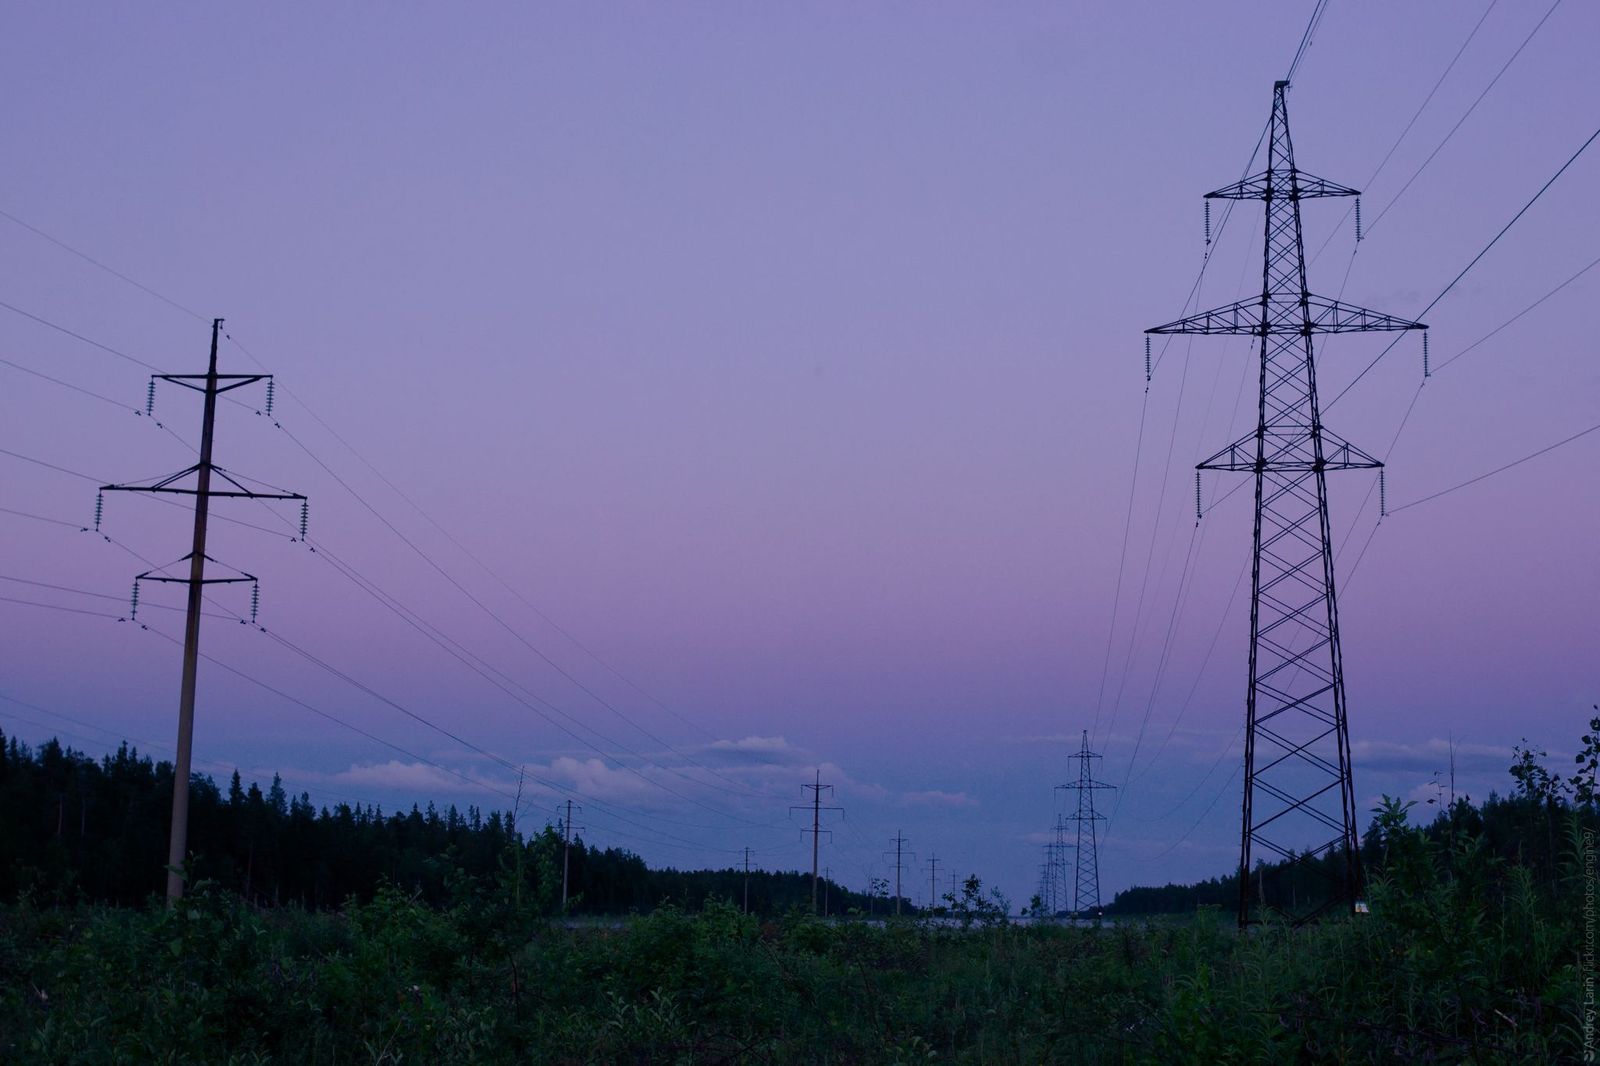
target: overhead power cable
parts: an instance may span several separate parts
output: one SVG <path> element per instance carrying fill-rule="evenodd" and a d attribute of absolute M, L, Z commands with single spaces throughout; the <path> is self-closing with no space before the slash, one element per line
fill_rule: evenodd
<path fill-rule="evenodd" d="M 566 679 L 634 729 L 678 757 L 745 794 L 767 798 L 763 794 L 684 753 L 637 722 L 561 666 L 501 618 L 416 545 L 308 447 L 280 424 L 274 424 L 400 539 L 464 595 Z M 694 724 L 607 663 L 530 602 L 470 551 L 361 455 L 298 396 L 285 387 L 285 391 L 323 427 L 473 561 L 581 651 L 639 693 L 688 725 Z M 192 310 L 8 212 L 0 211 L 3 216 L 122 280 L 188 314 L 195 315 Z M 152 365 L 25 310 L 0 302 L 1 306 L 106 351 L 154 370 Z M 245 346 L 230 335 L 228 339 L 254 362 L 260 362 Z M 693 726 L 710 736 L 702 727 Z M 70 383 L 56 382 L 70 388 Z"/>
<path fill-rule="evenodd" d="M 1586 436 L 1600 430 L 1600 422 L 1547 446 L 1471 478 L 1417 499 L 1389 508 L 1389 514 L 1392 515 L 1462 489 L 1546 454 Z"/>
<path fill-rule="evenodd" d="M 493 792 L 509 799 L 515 799 L 514 794 L 487 781 L 472 777 L 375 734 L 253 676 L 211 654 L 201 652 L 201 658 L 282 699 L 408 758 L 459 779 L 474 788 Z M 658 828 L 625 816 L 616 805 L 580 790 L 528 773 L 528 779 L 556 793 L 573 795 L 598 808 L 597 813 L 696 850 L 733 853 L 740 849 L 719 848 L 661 832 Z M 466 748 L 509 769 L 524 773 L 524 769 L 448 731 L 422 716 L 406 710 L 408 715 Z M 0 601 L 123 622 L 126 616 L 49 603 L 0 596 Z M 142 621 L 137 625 L 171 643 L 182 644 L 178 639 Z M 60 586 L 53 586 L 77 594 L 98 597 L 102 594 Z M 240 615 L 224 615 L 230 620 L 243 621 Z M 698 827 L 723 831 L 723 827 Z"/>
<path fill-rule="evenodd" d="M 1597 128 L 1475 256 L 1416 316 L 1419 321 L 1447 295 L 1553 185 L 1561 176 L 1600 136 L 1600 128 Z M 1323 408 L 1324 413 L 1344 396 L 1394 348 L 1403 334 L 1398 335 Z"/>
<path fill-rule="evenodd" d="M 1491 0 L 1482 14 L 1423 100 L 1361 188 L 1370 189 L 1373 183 L 1382 172 L 1416 123 L 1500 0 Z M 1314 264 L 1333 239 L 1342 229 L 1354 209 L 1353 204 L 1346 209 L 1312 257 L 1310 263 Z"/>
<path fill-rule="evenodd" d="M 713 733 L 680 713 L 645 689 L 610 663 L 534 603 L 479 556 L 466 546 L 415 499 L 386 475 L 285 383 L 282 387 L 284 394 L 294 401 L 327 433 L 464 556 L 492 579 L 520 603 L 552 628 L 587 657 L 641 696 L 689 727 L 712 739 L 720 739 Z M 253 353 L 234 337 L 226 334 L 228 340 L 259 366 L 262 362 Z"/>
<path fill-rule="evenodd" d="M 1364 229 L 1368 236 L 1373 231 L 1466 121 L 1498 82 L 1560 5 L 1563 0 L 1555 0 L 1543 16 L 1446 135 L 1399 190 Z"/>
<path fill-rule="evenodd" d="M 142 359 L 93 339 L 0 299 L 0 307 L 10 311 L 121 359 L 131 362 L 148 370 L 159 372 L 158 367 Z"/>
<path fill-rule="evenodd" d="M 209 322 L 206 317 L 155 290 L 20 218 L 0 208 L 0 216 L 27 230 L 113 276 L 201 322 Z"/>

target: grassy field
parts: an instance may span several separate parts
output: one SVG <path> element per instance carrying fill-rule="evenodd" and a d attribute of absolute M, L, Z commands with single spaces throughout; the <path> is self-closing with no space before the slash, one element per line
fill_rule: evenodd
<path fill-rule="evenodd" d="M 473 831 L 433 856 L 435 883 L 351 894 L 343 907 L 259 906 L 260 896 L 200 877 L 180 907 L 94 904 L 63 837 L 46 836 L 11 902 L 0 905 L 0 1063 L 1135 1063 L 1438 1062 L 1523 1064 L 1594 1061 L 1594 932 L 1600 832 L 1600 718 L 1594 719 L 1570 781 L 1544 769 L 1540 753 L 1519 747 L 1511 771 L 1516 793 L 1474 805 L 1461 798 L 1421 827 L 1410 822 L 1413 805 L 1385 797 L 1363 841 L 1371 913 L 1295 930 L 1266 923 L 1241 936 L 1227 912 L 1191 904 L 1183 916 L 1119 917 L 1099 928 L 1016 923 L 974 877 L 935 919 L 820 920 L 798 911 L 752 916 L 697 889 L 640 915 L 597 906 L 559 917 L 549 832 L 528 840 Z M 1143 891 L 1149 897 L 1202 899 L 1225 882 Z M 10 745 L 13 792 L 38 761 Z M 355 827 L 388 832 L 411 822 L 373 817 Z M 682 887 L 711 883 L 678 873 Z M 29 854 L 14 833 L 12 855 Z"/>
<path fill-rule="evenodd" d="M 339 913 L 252 910 L 227 893 L 200 890 L 179 910 L 9 907 L 0 916 L 0 1059 L 6 1062 L 565 1063 L 1258 1062 L 1331 1061 L 1558 1062 L 1581 1055 L 1577 910 L 1569 923 L 1540 901 L 1527 877 L 1511 870 L 1502 895 L 1483 897 L 1480 884 L 1458 879 L 1416 896 L 1393 881 L 1375 886 L 1373 916 L 1295 932 L 1268 927 L 1242 938 L 1220 913 L 1094 928 L 1024 927 L 985 916 L 968 927 L 821 921 L 797 915 L 767 923 L 718 903 L 693 916 L 668 908 L 613 928 L 572 929 L 516 914 L 515 902 L 486 897 L 441 911 L 389 890 Z"/>

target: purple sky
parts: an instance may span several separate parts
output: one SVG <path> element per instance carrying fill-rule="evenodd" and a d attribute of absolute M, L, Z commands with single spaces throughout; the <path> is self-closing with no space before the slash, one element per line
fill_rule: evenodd
<path fill-rule="evenodd" d="M 399 704 L 581 798 L 591 841 L 630 846 L 655 863 L 728 863 L 748 844 L 763 866 L 799 867 L 807 850 L 786 810 L 819 762 L 849 813 L 822 854 L 840 878 L 863 886 L 895 834 L 1026 901 L 1079 730 L 1092 728 L 1106 780 L 1125 786 L 1102 857 L 1105 886 L 1212 875 L 1235 861 L 1248 590 L 1249 492 L 1238 492 L 1193 527 L 1193 464 L 1249 428 L 1252 353 L 1238 340 L 1174 338 L 1145 400 L 1141 330 L 1181 316 L 1203 254 L 1201 194 L 1239 177 L 1312 4 L 1205 5 L 626 5 L 317 7 L 17 8 L 0 49 L 7 163 L 0 208 L 181 304 L 187 314 L 0 217 L 0 300 L 173 373 L 202 371 L 211 315 L 280 379 L 280 430 L 248 409 L 224 404 L 217 459 L 225 467 L 310 494 L 313 553 L 284 537 L 219 522 L 209 554 L 262 577 L 262 625 Z M 1358 800 L 1425 791 L 1455 738 L 1462 790 L 1497 788 L 1520 736 L 1566 754 L 1600 693 L 1597 435 L 1377 523 L 1372 477 L 1341 475 L 1333 499 Z M 1300 165 L 1367 191 L 1359 255 L 1339 201 L 1307 205 L 1313 290 L 1404 317 L 1419 312 L 1595 129 L 1600 7 L 1562 3 L 1404 195 L 1394 199 L 1544 15 L 1548 4 L 1497 4 L 1387 164 L 1386 155 L 1489 4 L 1334 2 L 1299 70 L 1289 104 Z M 1594 269 L 1418 387 L 1421 342 L 1410 335 L 1326 415 L 1330 428 L 1388 461 L 1391 508 L 1500 466 L 1600 421 L 1595 341 L 1578 324 L 1600 290 Z M 204 651 L 473 782 L 379 745 L 211 665 L 202 669 L 196 755 L 202 769 L 282 776 L 315 798 L 503 804 L 513 776 L 243 625 L 208 621 Z M 146 590 L 149 630 L 4 601 L 0 694 L 78 721 L 0 701 L 0 727 L 35 740 L 56 729 L 92 751 L 123 735 L 169 751 L 178 685 L 178 594 Z M 105 480 L 134 481 L 191 463 L 199 404 L 170 389 L 140 418 L 147 370 L 0 307 L 0 358 L 127 404 L 118 407 L 0 363 L 0 447 Z M 1428 316 L 1436 367 L 1593 262 L 1600 236 L 1593 148 Z M 109 498 L 104 539 L 6 512 L 3 596 L 115 613 L 124 606 L 14 578 L 123 597 L 134 573 L 188 551 L 185 514 L 144 498 Z M 94 484 L 0 454 L 0 507 L 77 523 L 93 514 Z M 1219 306 L 1258 284 L 1260 206 L 1244 204 L 1220 238 L 1196 302 Z M 1323 396 L 1332 398 L 1391 338 L 1331 338 L 1320 347 Z M 349 566 L 486 664 L 474 673 L 339 572 Z M 1142 411 L 1144 430 L 1115 632 L 1110 625 Z M 279 529 L 266 507 L 233 502 L 218 513 Z M 216 611 L 243 610 L 249 594 L 220 589 Z M 566 793 L 532 786 L 536 818 Z M 229 343 L 224 371 L 258 369 Z M 1206 476 L 1208 502 L 1235 483 Z"/>

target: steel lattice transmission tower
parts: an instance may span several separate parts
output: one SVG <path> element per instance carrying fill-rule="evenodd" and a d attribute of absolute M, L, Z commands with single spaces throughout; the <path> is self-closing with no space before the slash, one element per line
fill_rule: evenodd
<path fill-rule="evenodd" d="M 1265 171 L 1208 194 L 1206 198 L 1265 201 L 1265 229 L 1261 295 L 1146 331 L 1155 334 L 1239 334 L 1260 337 L 1259 417 L 1255 430 L 1198 465 L 1198 469 L 1255 473 L 1255 512 L 1238 915 L 1242 927 L 1270 907 L 1299 925 L 1335 908 L 1355 909 L 1361 876 L 1325 475 L 1328 470 L 1379 469 L 1382 463 L 1325 429 L 1320 420 L 1312 340 L 1317 334 L 1422 329 L 1426 326 L 1312 294 L 1307 288 L 1300 209 L 1302 199 L 1358 195 L 1358 191 L 1302 172 L 1295 165 L 1286 111 L 1287 81 L 1276 82 Z M 1251 884 L 1252 857 L 1285 861 L 1275 878 L 1260 870 Z"/>
<path fill-rule="evenodd" d="M 1072 894 L 1072 916 L 1082 916 L 1087 913 L 1095 917 L 1100 915 L 1101 907 L 1097 852 L 1098 830 L 1097 823 L 1107 819 L 1095 810 L 1094 795 L 1096 791 L 1111 789 L 1116 786 L 1094 780 L 1091 761 L 1103 757 L 1090 751 L 1086 729 L 1082 735 L 1081 748 L 1070 757 L 1079 763 L 1079 780 L 1057 786 L 1058 789 L 1071 789 L 1077 792 L 1077 811 L 1064 820 L 1076 823 L 1076 844 L 1070 845 L 1076 851 L 1075 876 Z"/>

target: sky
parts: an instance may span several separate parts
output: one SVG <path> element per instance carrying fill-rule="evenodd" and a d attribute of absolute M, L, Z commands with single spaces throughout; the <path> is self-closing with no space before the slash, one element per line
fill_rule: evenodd
<path fill-rule="evenodd" d="M 170 474 L 194 462 L 199 402 L 167 385 L 143 414 L 148 374 L 203 372 L 212 317 L 225 317 L 222 372 L 275 374 L 274 412 L 257 384 L 221 406 L 216 461 L 230 471 L 310 496 L 307 541 L 294 505 L 217 501 L 208 556 L 261 579 L 258 626 L 248 625 L 248 585 L 211 589 L 196 717 L 196 769 L 283 781 L 319 803 L 514 805 L 535 825 L 571 797 L 586 840 L 672 866 L 808 867 L 804 782 L 833 784 L 820 862 L 853 888 L 892 874 L 892 837 L 910 840 L 905 894 L 925 898 L 929 858 L 1027 901 L 1086 730 L 1103 780 L 1102 890 L 1218 875 L 1237 862 L 1251 514 L 1232 474 L 1205 475 L 1205 519 L 1194 522 L 1194 464 L 1252 428 L 1252 352 L 1237 339 L 1158 337 L 1147 391 L 1142 330 L 1249 294 L 1261 267 L 1260 205 L 1217 216 L 1208 260 L 1201 195 L 1242 175 L 1314 5 L 1310 4 L 727 4 L 14 6 L 0 54 L 5 165 L 0 214 L 0 729 L 102 753 L 124 738 L 168 758 L 175 734 L 182 590 L 146 585 L 137 621 L 124 621 L 132 576 L 187 554 L 190 518 L 163 500 L 109 493 L 99 535 L 91 530 L 97 486 Z M 1329 479 L 1358 808 L 1390 793 L 1426 803 L 1454 764 L 1458 793 L 1506 791 L 1512 747 L 1527 737 L 1560 771 L 1600 695 L 1600 431 L 1454 490 L 1600 423 L 1600 370 L 1582 316 L 1600 293 L 1600 147 L 1582 154 L 1428 313 L 1431 376 L 1416 335 L 1326 338 L 1317 349 L 1326 424 L 1387 463 L 1385 518 L 1368 471 Z M 1304 222 L 1312 291 L 1415 319 L 1596 130 L 1600 9 L 1587 3 L 1331 2 L 1297 68 L 1288 106 L 1300 167 L 1364 191 L 1360 251 L 1346 200 L 1308 202 Z"/>

